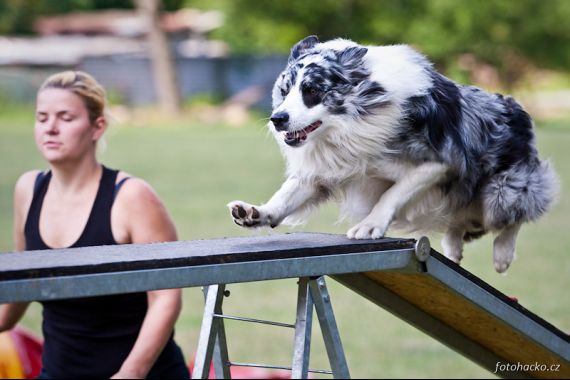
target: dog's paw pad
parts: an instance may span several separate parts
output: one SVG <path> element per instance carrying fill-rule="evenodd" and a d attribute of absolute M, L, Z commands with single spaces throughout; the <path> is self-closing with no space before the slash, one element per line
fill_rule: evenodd
<path fill-rule="evenodd" d="M 235 205 L 237 206 L 231 208 L 231 212 L 232 216 L 236 219 L 242 219 L 246 217 L 247 215 L 247 213 L 243 207 L 239 205 Z"/>
<path fill-rule="evenodd" d="M 231 215 L 235 223 L 240 226 L 245 227 L 257 227 L 265 224 L 263 222 L 262 214 L 255 206 L 239 201 L 233 201 L 227 205 L 230 210 Z"/>

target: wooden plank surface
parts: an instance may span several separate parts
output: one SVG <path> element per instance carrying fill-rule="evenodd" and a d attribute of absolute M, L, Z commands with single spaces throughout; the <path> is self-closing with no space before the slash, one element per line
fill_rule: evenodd
<path fill-rule="evenodd" d="M 546 349 L 514 329 L 444 286 L 426 274 L 407 274 L 371 272 L 367 276 L 429 314 L 495 354 L 499 357 L 504 358 L 503 364 L 510 363 L 533 364 L 537 363 L 547 365 L 550 370 L 550 365 L 560 365 L 557 371 L 533 371 L 529 376 L 541 378 L 570 378 L 570 363 Z M 552 326 L 551 331 L 556 335 L 563 333 Z"/>
<path fill-rule="evenodd" d="M 342 235 L 311 233 L 293 233 L 262 236 L 230 238 L 133 245 L 121 245 L 50 250 L 0 254 L 0 280 L 29 279 L 47 277 L 115 272 L 134 270 L 170 268 L 252 261 L 268 260 L 381 251 L 413 248 L 416 240 L 410 239 L 351 240 Z"/>

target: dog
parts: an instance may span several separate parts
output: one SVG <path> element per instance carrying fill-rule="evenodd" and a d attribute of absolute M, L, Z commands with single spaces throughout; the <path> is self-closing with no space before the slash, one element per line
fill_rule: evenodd
<path fill-rule="evenodd" d="M 234 222 L 245 228 L 301 223 L 319 203 L 332 198 L 340 203 L 341 221 L 348 218 L 359 222 L 346 232 L 349 239 L 377 239 L 384 236 L 388 228 L 412 233 L 443 233 L 442 245 L 445 256 L 460 264 L 464 244 L 489 232 L 496 234 L 493 245 L 494 268 L 499 274 L 507 270 L 514 258 L 517 234 L 523 223 L 538 220 L 552 205 L 558 190 L 558 179 L 550 163 L 538 158 L 532 119 L 513 98 L 486 92 L 476 87 L 460 85 L 437 72 L 425 56 L 407 45 L 363 46 L 344 38 L 320 43 L 316 36 L 309 36 L 293 46 L 285 70 L 278 76 L 272 91 L 272 112 L 268 126 L 278 143 L 286 162 L 287 179 L 267 203 L 258 207 L 238 200 L 227 204 Z"/>

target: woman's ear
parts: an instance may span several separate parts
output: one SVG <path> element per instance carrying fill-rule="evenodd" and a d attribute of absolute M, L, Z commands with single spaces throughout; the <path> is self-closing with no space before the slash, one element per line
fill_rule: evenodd
<path fill-rule="evenodd" d="M 97 118 L 93 124 L 94 128 L 93 137 L 93 141 L 98 141 L 102 136 L 106 130 L 107 126 L 107 122 L 104 116 L 101 116 Z"/>

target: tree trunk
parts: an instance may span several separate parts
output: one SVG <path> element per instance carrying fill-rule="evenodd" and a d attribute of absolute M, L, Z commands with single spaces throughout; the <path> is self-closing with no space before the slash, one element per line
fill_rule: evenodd
<path fill-rule="evenodd" d="M 169 42 L 166 35 L 162 29 L 160 23 L 159 12 L 161 4 L 161 0 L 134 0 L 139 13 L 145 18 L 146 22 L 149 27 L 147 39 L 149 44 L 155 87 L 161 109 L 165 112 L 173 114 L 179 113 L 181 109 L 181 101 L 176 78 L 176 67 L 171 52 Z"/>

